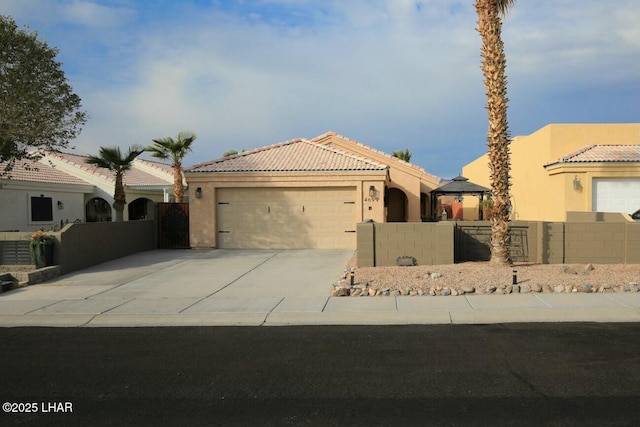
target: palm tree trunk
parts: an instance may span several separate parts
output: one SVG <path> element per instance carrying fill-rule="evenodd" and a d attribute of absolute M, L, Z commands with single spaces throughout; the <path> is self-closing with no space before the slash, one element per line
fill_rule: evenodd
<path fill-rule="evenodd" d="M 510 240 L 509 206 L 510 172 L 509 134 L 507 118 L 507 106 L 508 100 L 506 94 L 507 83 L 505 71 L 506 67 L 506 61 L 503 43 L 501 39 L 501 22 L 496 0 L 476 0 L 476 8 L 478 15 L 478 31 L 482 38 L 482 68 L 487 98 L 487 108 L 489 120 L 489 126 L 487 136 L 491 186 L 494 201 L 492 214 L 490 219 L 492 232 L 491 241 L 491 262 L 498 265 L 510 265 L 511 261 L 509 244 Z"/>
<path fill-rule="evenodd" d="M 116 173 L 116 180 L 114 192 L 114 201 L 113 205 L 115 212 L 115 222 L 124 222 L 123 215 L 124 208 L 126 204 L 126 196 L 124 191 L 123 180 L 123 173 Z"/>
<path fill-rule="evenodd" d="M 180 164 L 178 164 L 173 166 L 174 172 L 174 195 L 176 203 L 182 203 L 184 195 L 184 188 L 182 180 L 182 168 Z"/>

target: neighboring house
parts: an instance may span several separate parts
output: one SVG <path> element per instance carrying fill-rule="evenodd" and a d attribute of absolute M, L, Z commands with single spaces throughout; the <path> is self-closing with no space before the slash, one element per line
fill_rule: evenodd
<path fill-rule="evenodd" d="M 49 229 L 54 225 L 58 225 L 62 222 L 71 222 L 84 219 L 85 195 L 93 193 L 93 186 L 87 182 L 54 168 L 47 164 L 28 160 L 22 160 L 16 162 L 11 173 L 11 179 L 0 180 L 0 231 L 34 231 L 41 228 Z M 0 163 L 0 170 L 4 169 L 6 163 Z"/>
<path fill-rule="evenodd" d="M 517 136 L 511 141 L 512 211 L 512 220 L 565 221 L 567 211 L 596 212 L 620 212 L 630 214 L 640 209 L 640 123 L 627 124 L 551 124 L 527 136 Z M 489 187 L 489 172 L 487 155 L 485 155 L 463 167 L 463 175 L 476 183 Z M 465 218 L 471 217 L 477 210 L 473 198 L 465 198 Z"/>
<path fill-rule="evenodd" d="M 0 204 L 3 208 L 0 220 L 0 230 L 32 231 L 41 228 L 49 229 L 72 221 L 91 222 L 112 221 L 116 214 L 112 208 L 115 178 L 109 171 L 85 163 L 86 156 L 74 154 L 47 151 L 42 153 L 42 158 L 38 161 L 23 160 L 16 162 L 10 178 L 0 182 Z M 170 201 L 173 184 L 173 173 L 170 165 L 138 158 L 134 160 L 132 169 L 125 174 L 124 180 L 127 203 L 124 213 L 124 220 L 151 219 L 154 215 L 156 202 Z"/>
<path fill-rule="evenodd" d="M 300 138 L 195 165 L 185 170 L 185 176 L 190 188 L 190 241 L 192 247 L 249 248 L 356 248 L 356 224 L 369 219 L 379 222 L 419 221 L 430 214 L 428 194 L 441 183 L 439 179 L 420 168 L 343 136 L 330 132 L 310 140 Z"/>

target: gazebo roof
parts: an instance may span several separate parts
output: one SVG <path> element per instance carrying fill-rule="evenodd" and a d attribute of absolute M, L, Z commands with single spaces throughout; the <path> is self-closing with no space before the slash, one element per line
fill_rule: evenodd
<path fill-rule="evenodd" d="M 490 194 L 491 190 L 487 188 L 468 181 L 468 179 L 462 176 L 457 176 L 450 182 L 430 192 L 436 196 L 452 194 L 450 195 L 471 194 Z"/>

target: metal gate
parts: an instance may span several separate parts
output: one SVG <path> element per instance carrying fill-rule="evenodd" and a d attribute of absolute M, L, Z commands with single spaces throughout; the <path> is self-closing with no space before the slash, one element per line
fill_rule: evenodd
<path fill-rule="evenodd" d="M 158 235 L 158 248 L 165 249 L 186 249 L 190 248 L 189 231 L 189 203 L 157 203 Z"/>
<path fill-rule="evenodd" d="M 491 233 L 491 229 L 490 225 L 464 225 L 456 224 L 454 231 L 454 262 L 483 261 L 489 261 L 491 256 L 490 245 Z M 528 227 L 512 226 L 510 229 L 510 253 L 513 261 L 521 262 L 525 262 L 529 261 L 528 243 Z"/>

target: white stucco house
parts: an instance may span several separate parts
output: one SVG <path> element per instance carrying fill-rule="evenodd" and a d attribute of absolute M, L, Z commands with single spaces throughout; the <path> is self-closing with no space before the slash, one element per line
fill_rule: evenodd
<path fill-rule="evenodd" d="M 16 162 L 9 178 L 0 180 L 0 231 L 34 231 L 41 228 L 48 229 L 55 229 L 68 222 L 90 222 L 111 221 L 116 217 L 112 206 L 115 180 L 110 171 L 85 163 L 86 156 L 67 153 L 44 151 L 39 161 L 25 160 Z M 153 218 L 155 202 L 172 201 L 173 174 L 170 165 L 138 158 L 134 160 L 132 169 L 125 174 L 124 180 L 127 203 L 124 213 L 124 220 L 132 220 Z M 0 169 L 4 169 L 4 165 L 0 163 Z"/>

